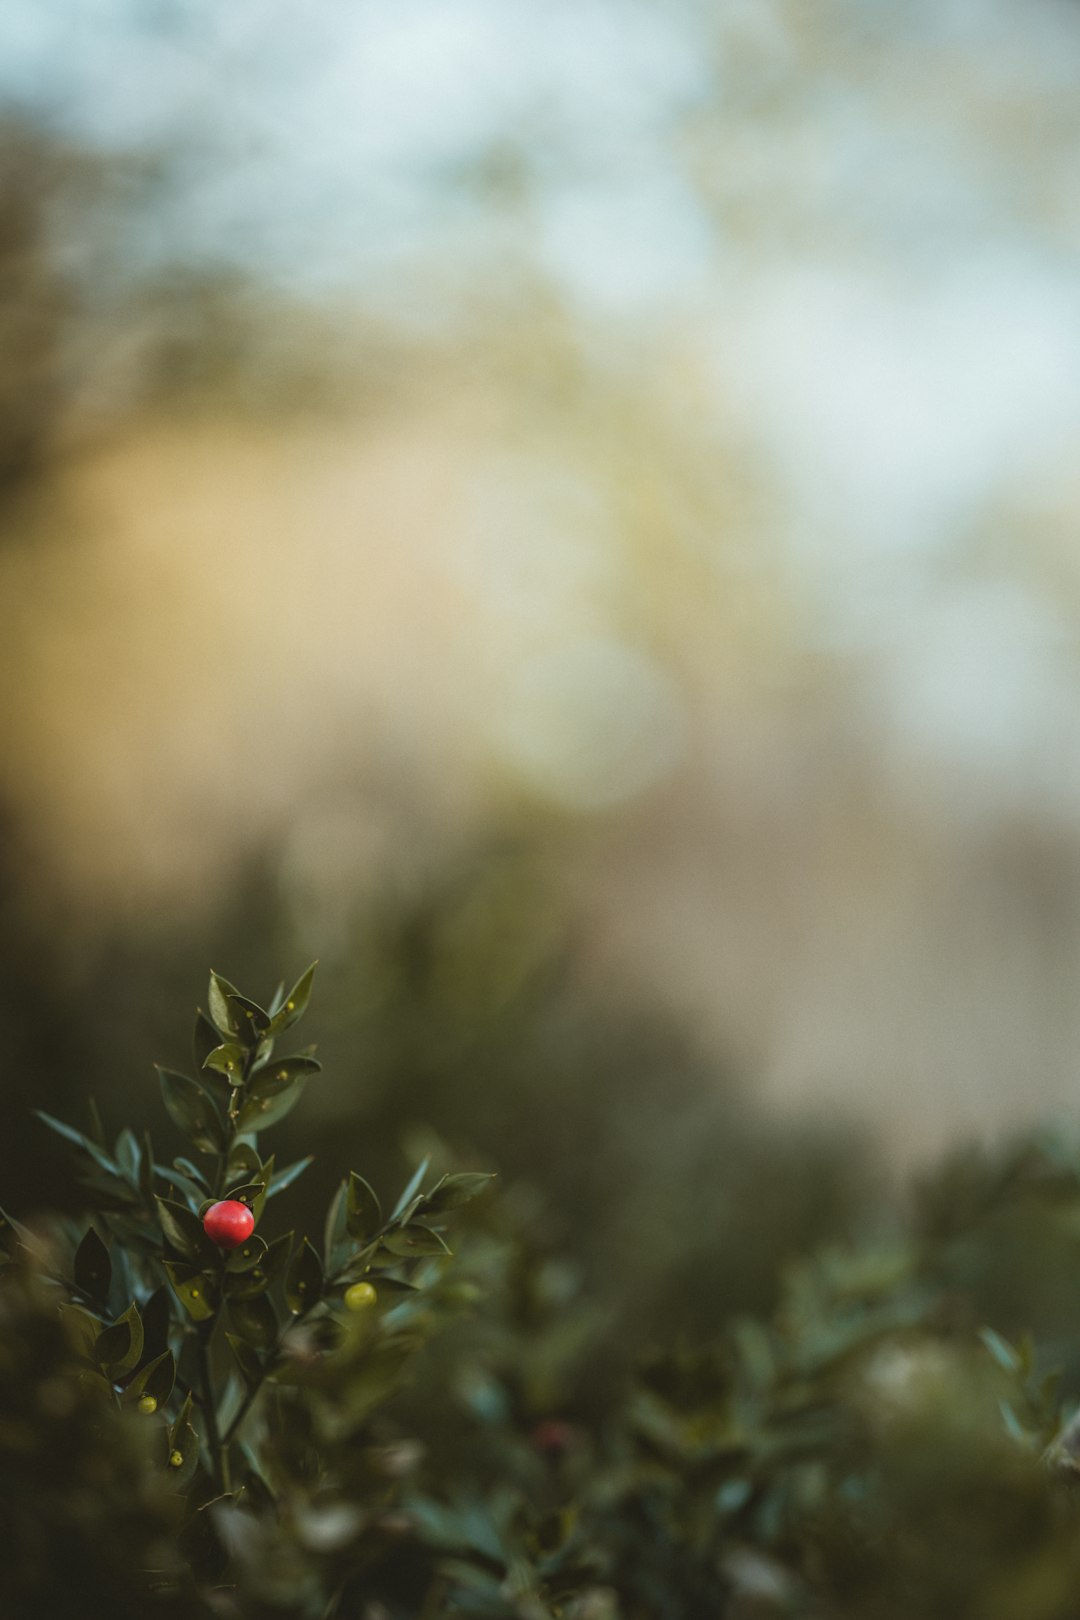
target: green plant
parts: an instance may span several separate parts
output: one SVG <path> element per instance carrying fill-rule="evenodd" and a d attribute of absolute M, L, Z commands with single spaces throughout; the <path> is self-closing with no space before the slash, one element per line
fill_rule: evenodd
<path fill-rule="evenodd" d="M 369 1182 L 355 1171 L 336 1188 L 319 1241 L 276 1229 L 276 1202 L 308 1167 L 310 1158 L 281 1167 L 261 1147 L 262 1134 L 288 1114 L 321 1068 L 311 1047 L 283 1056 L 279 1044 L 305 1014 L 315 967 L 263 1007 L 215 972 L 210 978 L 207 1010 L 195 1019 L 193 1075 L 158 1069 L 163 1102 L 188 1151 L 162 1164 L 148 1132 L 126 1127 L 108 1144 L 95 1107 L 87 1133 L 42 1113 L 42 1119 L 74 1148 L 91 1221 L 56 1223 L 42 1234 L 6 1220 L 9 1299 L 21 1288 L 22 1309 L 53 1338 L 61 1329 L 71 1358 L 68 1373 L 79 1403 L 96 1402 L 103 1447 L 134 1445 L 139 1456 L 157 1459 L 157 1497 L 179 1503 L 181 1557 L 169 1577 L 149 1562 L 142 1568 L 144 1598 L 213 1602 L 235 1613 L 254 1600 L 311 1615 L 327 1613 L 355 1567 L 368 1567 L 396 1551 L 401 1526 L 380 1526 L 393 1505 L 397 1475 L 372 1437 L 370 1423 L 439 1319 L 440 1281 L 450 1251 L 444 1233 L 453 1213 L 488 1187 L 489 1175 L 448 1173 L 424 1189 L 428 1164 L 421 1164 L 387 1215 Z"/>
<path fill-rule="evenodd" d="M 128 1127 L 108 1143 L 95 1110 L 87 1133 L 47 1120 L 74 1150 L 91 1217 L 0 1227 L 0 1615 L 25 1620 L 533 1620 L 1075 1620 L 1080 1611 L 1080 1294 L 1080 1141 L 1052 1132 L 992 1152 L 960 1151 L 884 1219 L 876 1203 L 862 1232 L 815 1249 L 785 1270 L 774 1309 L 755 1316 L 714 1300 L 715 1332 L 684 1312 L 625 1375 L 606 1349 L 619 1324 L 543 1195 L 522 1185 L 464 1212 L 470 1239 L 450 1266 L 446 1227 L 491 1179 L 463 1170 L 433 1178 L 422 1162 L 388 1215 L 358 1173 L 337 1185 L 317 1241 L 280 1229 L 276 1215 L 310 1158 L 279 1168 L 260 1140 L 320 1074 L 313 1050 L 278 1051 L 310 996 L 311 972 L 263 1009 L 215 974 L 196 1026 L 194 1072 L 161 1071 L 162 1098 L 185 1149 L 169 1161 Z M 724 1256 L 740 1230 L 720 1225 L 699 1234 L 695 1276 L 703 1289 L 735 1274 Z"/>

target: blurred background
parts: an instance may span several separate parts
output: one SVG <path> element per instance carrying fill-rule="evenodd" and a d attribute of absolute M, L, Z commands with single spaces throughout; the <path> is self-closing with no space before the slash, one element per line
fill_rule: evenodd
<path fill-rule="evenodd" d="M 4 1052 L 3 1202 L 25 1211 L 77 1197 L 31 1105 L 76 1118 L 93 1092 L 111 1125 L 161 1119 L 150 1063 L 184 1064 L 191 1016 L 211 965 L 259 998 L 321 958 L 309 1028 L 329 1071 L 288 1124 L 291 1147 L 390 1180 L 431 1132 L 532 1199 L 547 1236 L 655 1321 L 691 1295 L 696 1252 L 721 1250 L 699 1309 L 766 1303 L 784 1257 L 863 1218 L 896 1174 L 961 1140 L 990 1140 L 1041 1117 L 1080 1118 L 1080 187 L 1080 9 L 1063 1 L 938 0 L 868 7 L 855 0 L 308 0 L 167 0 L 7 0 L 0 26 L 0 671 L 0 1043 Z"/>

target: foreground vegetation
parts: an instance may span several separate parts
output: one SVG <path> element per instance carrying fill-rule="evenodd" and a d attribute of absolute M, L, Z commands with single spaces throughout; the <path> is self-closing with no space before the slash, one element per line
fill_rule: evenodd
<path fill-rule="evenodd" d="M 191 1073 L 160 1070 L 160 1116 L 106 1134 L 94 1106 L 82 1130 L 43 1115 L 72 1151 L 86 1213 L 4 1224 L 0 1311 L 0 1569 L 11 1616 L 212 1616 L 436 1620 L 440 1616 L 650 1620 L 775 1616 L 1061 1620 L 1080 1613 L 1080 1516 L 1069 1422 L 1080 1385 L 1080 1146 L 1051 1134 L 995 1154 L 963 1153 L 915 1190 L 903 1214 L 881 1215 L 787 1268 L 772 1310 L 754 1315 L 738 1307 L 725 1228 L 700 1231 L 679 1286 L 716 1299 L 650 1325 L 649 1342 L 625 1353 L 628 1314 L 609 1310 L 573 1236 L 532 1189 L 501 1184 L 440 1146 L 387 1205 L 358 1170 L 336 1185 L 320 1232 L 291 1231 L 287 1210 L 311 1159 L 278 1165 L 263 1138 L 322 1077 L 313 1050 L 284 1051 L 312 993 L 312 969 L 263 1007 L 216 974 L 196 1024 Z M 170 1129 L 184 1140 L 174 1158 L 153 1145 Z M 757 1189 L 763 1218 L 777 1185 Z"/>

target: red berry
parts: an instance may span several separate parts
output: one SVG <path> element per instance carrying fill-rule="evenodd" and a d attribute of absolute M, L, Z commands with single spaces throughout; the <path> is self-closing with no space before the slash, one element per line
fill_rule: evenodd
<path fill-rule="evenodd" d="M 204 1230 L 213 1242 L 223 1249 L 230 1250 L 240 1247 L 254 1231 L 255 1221 L 252 1211 L 244 1204 L 236 1200 L 226 1200 L 215 1203 L 208 1209 L 203 1219 Z"/>
<path fill-rule="evenodd" d="M 547 1419 L 537 1423 L 532 1432 L 532 1441 L 537 1450 L 551 1457 L 560 1457 L 573 1447 L 576 1437 L 576 1431 L 572 1425 L 560 1419 Z"/>

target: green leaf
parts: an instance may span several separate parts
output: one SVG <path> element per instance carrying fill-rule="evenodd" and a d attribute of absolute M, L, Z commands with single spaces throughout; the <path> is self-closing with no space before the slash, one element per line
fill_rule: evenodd
<path fill-rule="evenodd" d="M 91 1122 L 91 1130 L 92 1138 L 97 1145 L 104 1149 L 106 1145 L 105 1133 L 99 1108 L 95 1098 L 91 1096 L 87 1100 L 87 1107 Z"/>
<path fill-rule="evenodd" d="M 96 1143 L 74 1128 L 39 1109 L 35 1109 L 34 1113 L 52 1130 L 93 1159 L 104 1171 L 113 1176 L 119 1176 L 119 1167 Z"/>
<path fill-rule="evenodd" d="M 230 998 L 240 994 L 235 986 L 215 972 L 211 971 L 208 992 L 208 1008 L 210 1019 L 223 1036 L 234 1039 L 239 1033 L 238 1017 Z"/>
<path fill-rule="evenodd" d="M 171 1395 L 175 1380 L 175 1362 L 171 1352 L 167 1349 L 140 1370 L 124 1392 L 123 1399 L 125 1403 L 133 1402 L 145 1395 L 153 1396 L 159 1407 L 163 1407 Z"/>
<path fill-rule="evenodd" d="M 430 1157 L 425 1157 L 414 1173 L 407 1186 L 398 1201 L 392 1213 L 391 1219 L 395 1220 L 399 1218 L 419 1191 L 430 1164 Z"/>
<path fill-rule="evenodd" d="M 187 1175 L 201 1188 L 209 1193 L 210 1187 L 207 1177 L 195 1163 L 186 1157 L 179 1156 L 172 1161 L 176 1167 Z"/>
<path fill-rule="evenodd" d="M 276 1313 L 267 1294 L 264 1292 L 254 1297 L 246 1298 L 230 1298 L 228 1306 L 229 1318 L 238 1335 L 247 1343 L 260 1350 L 271 1350 L 276 1343 L 278 1335 L 278 1325 Z"/>
<path fill-rule="evenodd" d="M 991 1328 L 983 1327 L 978 1334 L 984 1345 L 1001 1368 L 1010 1373 L 1015 1374 L 1021 1370 L 1021 1357 L 1012 1346 Z"/>
<path fill-rule="evenodd" d="M 322 1295 L 323 1283 L 323 1268 L 317 1253 L 306 1237 L 290 1264 L 286 1275 L 284 1288 L 286 1302 L 290 1311 L 298 1316 L 303 1314 L 317 1304 Z"/>
<path fill-rule="evenodd" d="M 226 1185 L 237 1185 L 259 1179 L 262 1173 L 262 1164 L 258 1154 L 250 1143 L 242 1141 L 236 1141 L 230 1150 L 226 1170 Z"/>
<path fill-rule="evenodd" d="M 207 1320 L 213 1316 L 217 1307 L 218 1298 L 216 1285 L 210 1277 L 178 1262 L 165 1260 L 164 1267 L 173 1289 L 191 1320 L 198 1322 Z"/>
<path fill-rule="evenodd" d="M 221 1034 L 201 1009 L 197 1011 L 193 1039 L 193 1056 L 196 1070 L 201 1071 L 204 1067 L 208 1056 L 221 1043 Z"/>
<path fill-rule="evenodd" d="M 346 1181 L 342 1181 L 334 1194 L 327 1212 L 324 1228 L 324 1251 L 327 1269 L 332 1270 L 346 1250 L 347 1225 L 347 1195 L 348 1185 Z"/>
<path fill-rule="evenodd" d="M 420 1292 L 417 1285 L 406 1280 L 389 1274 L 375 1271 L 365 1271 L 364 1276 L 375 1285 L 380 1293 L 400 1293 L 404 1294 Z"/>
<path fill-rule="evenodd" d="M 305 1082 L 304 1077 L 299 1076 L 275 1096 L 261 1099 L 253 1098 L 245 1103 L 240 1111 L 237 1123 L 239 1131 L 256 1132 L 277 1123 L 286 1116 L 299 1101 L 303 1091 Z"/>
<path fill-rule="evenodd" d="M 365 1244 L 375 1236 L 382 1224 L 382 1211 L 377 1195 L 366 1180 L 356 1172 L 351 1172 L 348 1181 L 346 1226 L 349 1236 Z"/>
<path fill-rule="evenodd" d="M 321 1072 L 322 1065 L 314 1058 L 306 1056 L 294 1056 L 273 1062 L 252 1073 L 248 1089 L 248 1097 L 260 1100 L 277 1096 L 297 1077 L 307 1078 Z"/>
<path fill-rule="evenodd" d="M 199 1268 L 215 1265 L 217 1258 L 216 1249 L 207 1236 L 198 1217 L 188 1207 L 157 1196 L 156 1202 L 163 1232 L 167 1241 L 183 1258 L 192 1262 Z"/>
<path fill-rule="evenodd" d="M 260 1262 L 249 1271 L 237 1273 L 226 1273 L 226 1285 L 231 1299 L 245 1299 L 254 1297 L 269 1288 L 284 1271 L 291 1248 L 293 1234 L 289 1233 L 277 1239 L 271 1244 Z"/>
<path fill-rule="evenodd" d="M 268 1246 L 260 1236 L 253 1234 L 241 1245 L 229 1253 L 226 1263 L 226 1272 L 235 1274 L 249 1271 L 263 1262 L 268 1251 Z"/>
<path fill-rule="evenodd" d="M 443 1177 L 433 1190 L 422 1198 L 419 1208 L 425 1215 L 440 1215 L 463 1206 L 484 1192 L 494 1178 L 492 1174 L 478 1173 L 459 1173 Z"/>
<path fill-rule="evenodd" d="M 236 1335 L 226 1332 L 226 1339 L 231 1349 L 244 1382 L 248 1389 L 257 1387 L 263 1376 L 263 1365 L 256 1351 L 248 1341 Z"/>
<path fill-rule="evenodd" d="M 261 1217 L 266 1199 L 266 1182 L 260 1175 L 260 1179 L 245 1183 L 228 1192 L 225 1198 L 242 1203 L 251 1210 L 257 1223 Z"/>
<path fill-rule="evenodd" d="M 154 1169 L 153 1148 L 150 1134 L 148 1129 L 144 1129 L 142 1140 L 138 1182 L 140 1194 L 145 1202 L 149 1202 L 153 1195 L 153 1179 Z"/>
<path fill-rule="evenodd" d="M 313 1162 L 313 1156 L 309 1155 L 278 1172 L 272 1176 L 269 1182 L 267 1192 L 268 1197 L 272 1197 L 285 1190 L 294 1183 Z"/>
<path fill-rule="evenodd" d="M 68 1341 L 75 1354 L 84 1360 L 92 1360 L 94 1348 L 101 1330 L 100 1322 L 79 1306 L 65 1302 L 59 1307 L 61 1318 Z"/>
<path fill-rule="evenodd" d="M 438 1233 L 421 1223 L 412 1223 L 405 1227 L 386 1233 L 381 1240 L 381 1246 L 392 1254 L 405 1258 L 436 1255 L 448 1255 L 452 1253 L 445 1241 Z"/>
<path fill-rule="evenodd" d="M 144 1332 L 143 1356 L 150 1360 L 156 1359 L 168 1346 L 168 1336 L 171 1325 L 171 1309 L 169 1291 L 165 1284 L 160 1284 L 141 1307 Z"/>
<path fill-rule="evenodd" d="M 220 1151 L 225 1139 L 221 1121 L 209 1096 L 196 1082 L 183 1075 L 158 1067 L 158 1071 L 164 1104 L 174 1122 L 196 1147 L 208 1152 Z"/>
<path fill-rule="evenodd" d="M 240 1038 L 250 1046 L 256 1043 L 269 1028 L 271 1022 L 270 1015 L 257 1003 L 236 992 L 231 992 L 228 997 L 233 1016 L 240 1033 Z"/>
<path fill-rule="evenodd" d="M 144 1338 L 142 1321 L 136 1305 L 132 1303 L 118 1320 L 99 1334 L 94 1347 L 94 1357 L 115 1381 L 133 1371 L 141 1358 Z"/>
<path fill-rule="evenodd" d="M 33 1235 L 28 1228 L 0 1207 L 0 1239 L 8 1253 L 13 1252 L 13 1238 L 25 1247 L 33 1247 Z"/>
<path fill-rule="evenodd" d="M 236 1042 L 226 1042 L 214 1048 L 205 1061 L 203 1067 L 217 1072 L 223 1075 L 231 1086 L 239 1086 L 243 1084 L 246 1055 L 242 1046 Z"/>
<path fill-rule="evenodd" d="M 124 1128 L 117 1140 L 115 1150 L 116 1163 L 133 1186 L 138 1187 L 141 1167 L 142 1153 L 139 1142 L 130 1128 Z"/>
<path fill-rule="evenodd" d="M 199 1441 L 190 1420 L 192 1397 L 189 1392 L 169 1433 L 170 1453 L 167 1472 L 170 1483 L 178 1491 L 190 1482 L 199 1466 Z"/>
<path fill-rule="evenodd" d="M 174 1190 L 178 1189 L 187 1195 L 193 1202 L 198 1203 L 202 1201 L 205 1195 L 205 1190 L 191 1178 L 179 1169 L 155 1164 L 153 1168 L 155 1174 L 168 1183 Z"/>
<path fill-rule="evenodd" d="M 74 1261 L 74 1279 L 80 1290 L 93 1299 L 102 1303 L 106 1300 L 111 1280 L 112 1270 L 108 1249 L 95 1229 L 91 1225 L 76 1250 Z"/>
<path fill-rule="evenodd" d="M 276 1036 L 292 1026 L 303 1016 L 310 999 L 313 979 L 317 962 L 313 962 L 291 990 L 280 1008 L 271 1020 L 269 1026 L 270 1033 Z"/>

